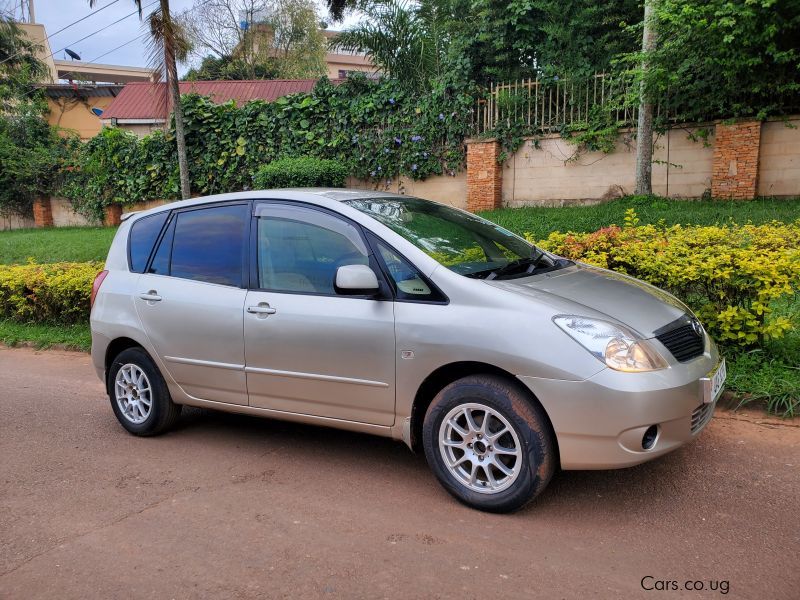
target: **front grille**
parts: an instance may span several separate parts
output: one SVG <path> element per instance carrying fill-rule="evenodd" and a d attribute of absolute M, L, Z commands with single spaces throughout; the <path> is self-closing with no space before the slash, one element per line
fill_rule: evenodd
<path fill-rule="evenodd" d="M 689 323 L 669 330 L 656 336 L 656 337 L 673 355 L 680 362 L 686 362 L 703 354 L 704 348 L 704 340 L 702 334 L 697 333 L 691 322 Z"/>
<path fill-rule="evenodd" d="M 691 432 L 692 434 L 696 433 L 704 427 L 710 420 L 714 411 L 715 403 L 707 403 L 699 406 L 693 411 L 691 421 Z"/>

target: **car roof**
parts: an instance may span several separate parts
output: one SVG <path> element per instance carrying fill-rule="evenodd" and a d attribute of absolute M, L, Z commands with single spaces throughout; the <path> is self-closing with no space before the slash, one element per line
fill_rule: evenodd
<path fill-rule="evenodd" d="M 375 190 L 357 190 L 338 188 L 282 188 L 266 190 L 255 190 L 243 192 L 237 192 L 206 196 L 171 202 L 142 211 L 131 211 L 123 214 L 123 220 L 142 213 L 152 214 L 163 211 L 211 203 L 251 199 L 277 199 L 289 201 L 312 201 L 316 198 L 338 201 L 384 198 L 406 199 L 410 196 Z"/>

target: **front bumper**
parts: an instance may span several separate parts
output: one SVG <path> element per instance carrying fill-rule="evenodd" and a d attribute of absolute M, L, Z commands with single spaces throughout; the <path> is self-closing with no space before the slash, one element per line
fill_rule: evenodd
<path fill-rule="evenodd" d="M 550 418 L 557 437 L 562 468 L 566 470 L 581 469 L 606 469 L 628 467 L 662 456 L 696 437 L 711 419 L 715 405 L 703 404 L 703 386 L 701 381 L 720 361 L 713 344 L 707 353 L 685 364 L 675 364 L 666 369 L 644 373 L 626 373 L 605 369 L 585 381 L 565 381 L 522 376 L 518 377 L 538 398 Z M 646 450 L 642 447 L 642 439 L 646 430 L 655 424 L 658 432 L 654 445 Z"/>

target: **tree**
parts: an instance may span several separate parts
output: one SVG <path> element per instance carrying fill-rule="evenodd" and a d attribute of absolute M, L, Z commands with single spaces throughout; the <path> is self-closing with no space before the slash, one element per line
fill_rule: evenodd
<path fill-rule="evenodd" d="M 185 75 L 184 79 L 192 81 L 266 79 L 278 78 L 280 73 L 273 58 L 263 64 L 248 65 L 245 61 L 229 56 L 214 57 L 209 55 L 203 58 L 199 67 L 190 69 Z"/>
<path fill-rule="evenodd" d="M 174 122 L 180 178 L 181 196 L 186 199 L 191 197 L 190 181 L 188 163 L 186 156 L 186 145 L 177 69 L 177 59 L 185 57 L 188 50 L 188 44 L 179 24 L 172 19 L 168 0 L 160 0 L 160 6 L 148 18 L 151 37 L 151 50 L 157 66 L 163 69 L 169 96 L 171 100 Z M 133 0 L 142 17 L 142 0 Z M 98 0 L 89 0 L 90 7 L 94 6 Z"/>
<path fill-rule="evenodd" d="M 798 108 L 800 91 L 800 0 L 657 0 L 653 5 L 653 25 L 658 34 L 658 44 L 642 54 L 637 53 L 624 57 L 634 67 L 646 59 L 647 70 L 640 73 L 654 96 L 659 98 L 672 117 L 686 122 L 745 116 L 754 116 L 760 118 Z"/>
<path fill-rule="evenodd" d="M 330 45 L 335 48 L 366 53 L 376 66 L 386 74 L 413 88 L 422 89 L 430 87 L 431 82 L 443 74 L 446 51 L 450 38 L 450 26 L 454 18 L 452 10 L 456 3 L 451 0 L 425 0 L 415 3 L 410 3 L 404 0 L 385 0 L 377 2 L 367 2 L 363 4 L 364 18 L 356 25 L 340 33 Z"/>
<path fill-rule="evenodd" d="M 325 73 L 325 39 L 319 28 L 320 19 L 313 0 L 212 0 L 208 3 L 199 0 L 203 5 L 202 11 L 196 6 L 181 14 L 180 19 L 192 43 L 194 55 L 205 61 L 206 72 L 218 71 L 224 78 L 247 79 L 274 77 L 291 78 L 319 77 Z M 204 77 L 202 64 L 195 76 Z"/>
<path fill-rule="evenodd" d="M 645 0 L 643 25 L 642 46 L 643 59 L 641 65 L 642 75 L 639 88 L 639 104 L 637 130 L 635 187 L 635 193 L 641 195 L 648 195 L 652 193 L 653 114 L 653 103 L 650 92 L 647 88 L 646 74 L 648 69 L 647 57 L 654 52 L 656 41 L 653 19 L 653 0 Z"/>
<path fill-rule="evenodd" d="M 58 183 L 61 165 L 71 146 L 72 140 L 60 137 L 55 129 L 48 124 L 46 119 L 47 103 L 37 85 L 47 74 L 46 66 L 37 58 L 38 47 L 28 39 L 16 24 L 4 18 L 0 18 L 0 166 L 0 212 L 30 213 L 32 201 L 38 196 L 51 193 Z"/>
<path fill-rule="evenodd" d="M 449 55 L 449 63 L 456 64 L 463 60 L 464 77 L 482 84 L 488 81 L 501 81 L 534 76 L 538 74 L 565 76 L 584 76 L 607 70 L 618 53 L 635 51 L 637 47 L 635 35 L 626 24 L 641 22 L 639 0 L 608 0 L 602 3 L 591 0 L 512 0 L 505 2 L 490 0 L 472 0 L 452 11 L 460 17 L 455 21 Z"/>

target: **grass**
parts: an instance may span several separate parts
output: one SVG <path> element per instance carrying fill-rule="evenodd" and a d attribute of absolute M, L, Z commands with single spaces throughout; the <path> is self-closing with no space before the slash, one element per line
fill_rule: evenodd
<path fill-rule="evenodd" d="M 72 350 L 89 351 L 91 347 L 91 336 L 88 324 L 63 325 L 30 323 L 20 323 L 6 319 L 0 319 L 0 342 L 9 346 L 15 346 L 23 342 L 32 343 L 34 347 L 42 349 L 57 346 Z"/>
<path fill-rule="evenodd" d="M 787 417 L 800 416 L 800 331 L 797 327 L 778 340 L 766 342 L 763 347 L 745 352 L 724 352 L 728 354 L 729 368 L 727 387 L 737 395 L 739 406 L 753 403 L 763 405 L 769 412 Z M 800 323 L 800 296 L 796 296 L 790 300 L 775 307 L 777 314 L 782 314 L 789 317 L 793 323 Z"/>
<path fill-rule="evenodd" d="M 24 263 L 31 259 L 38 263 L 67 262 L 104 261 L 117 228 L 107 227 L 66 227 L 49 229 L 26 229 L 0 232 L 0 264 L 13 264 Z"/>
<path fill-rule="evenodd" d="M 630 196 L 598 205 L 551 208 L 547 207 L 525 207 L 484 211 L 480 215 L 518 234 L 532 233 L 535 239 L 544 239 L 553 231 L 591 232 L 613 224 L 622 225 L 626 208 L 635 208 L 641 223 L 657 223 L 662 218 L 667 225 L 678 224 L 708 225 L 725 223 L 732 219 L 739 223 L 751 222 L 759 224 L 776 220 L 790 222 L 800 218 L 800 198 L 784 199 L 764 198 L 748 201 L 704 200 L 675 200 L 645 196 Z"/>

